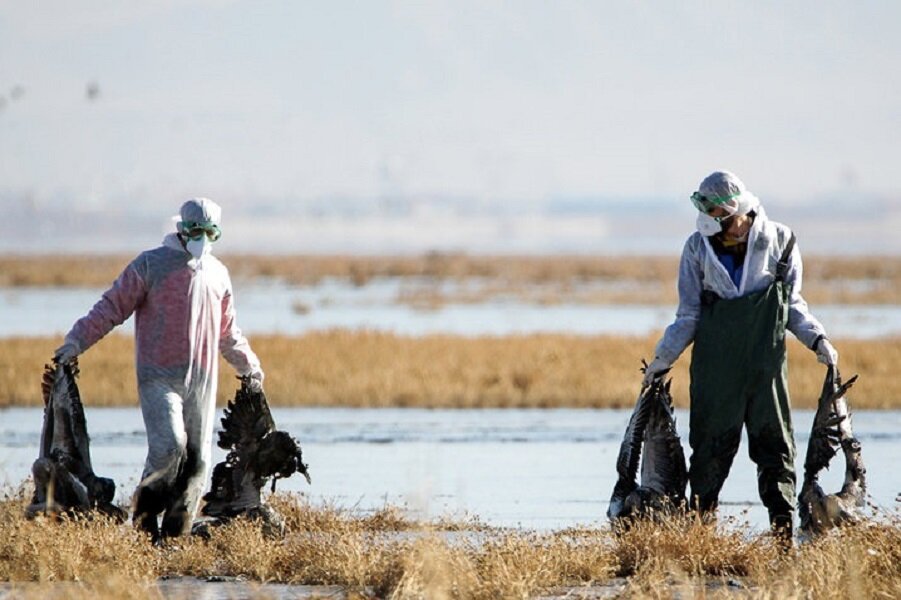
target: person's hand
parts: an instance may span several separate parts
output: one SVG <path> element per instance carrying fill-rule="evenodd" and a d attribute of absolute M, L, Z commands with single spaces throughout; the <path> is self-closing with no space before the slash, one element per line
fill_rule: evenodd
<path fill-rule="evenodd" d="M 666 361 L 656 356 L 653 361 L 646 367 L 642 384 L 642 388 L 648 387 L 656 377 L 662 372 L 667 370 L 671 365 Z"/>
<path fill-rule="evenodd" d="M 65 364 L 70 362 L 78 356 L 79 352 L 78 347 L 74 342 L 67 341 L 54 351 L 53 361 L 58 364 Z"/>
<path fill-rule="evenodd" d="M 823 337 L 818 342 L 815 351 L 819 362 L 828 366 L 835 366 L 838 362 L 838 354 L 827 338 Z"/>
<path fill-rule="evenodd" d="M 249 378 L 248 384 L 252 392 L 257 393 L 261 392 L 263 388 L 264 373 L 259 369 L 250 373 Z"/>

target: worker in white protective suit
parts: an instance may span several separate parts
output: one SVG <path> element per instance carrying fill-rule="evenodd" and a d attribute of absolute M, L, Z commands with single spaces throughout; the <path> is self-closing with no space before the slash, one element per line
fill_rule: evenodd
<path fill-rule="evenodd" d="M 834 366 L 839 359 L 821 323 L 811 314 L 802 295 L 802 259 L 792 231 L 785 225 L 769 220 L 757 197 L 732 173 L 718 170 L 703 180 L 691 199 L 698 211 L 697 230 L 686 241 L 681 258 L 678 281 L 679 303 L 675 321 L 666 329 L 645 372 L 645 387 L 672 365 L 689 344 L 693 344 L 690 368 L 690 443 L 692 450 L 689 473 L 692 506 L 703 513 L 714 511 L 740 441 L 742 427 L 747 429 L 750 456 L 757 466 L 760 499 L 768 510 L 772 528 L 790 541 L 795 503 L 794 445 L 788 388 L 785 337 L 789 330 L 825 364 Z"/>
<path fill-rule="evenodd" d="M 189 533 L 210 468 L 219 351 L 241 376 L 249 376 L 253 389 L 261 390 L 264 376 L 259 361 L 236 323 L 236 313 L 229 274 L 225 266 L 211 253 L 212 244 L 220 237 L 221 207 L 207 198 L 194 198 L 182 204 L 176 232 L 166 235 L 160 247 L 144 252 L 131 262 L 85 317 L 76 322 L 55 354 L 57 362 L 67 362 L 84 352 L 135 312 L 136 367 L 139 397 L 148 440 L 148 453 L 142 478 L 136 493 L 133 523 L 156 539 Z"/>

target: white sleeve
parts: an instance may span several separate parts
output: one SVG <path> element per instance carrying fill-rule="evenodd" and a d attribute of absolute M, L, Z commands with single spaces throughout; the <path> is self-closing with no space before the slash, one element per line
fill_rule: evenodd
<path fill-rule="evenodd" d="M 790 256 L 785 280 L 791 287 L 789 303 L 788 329 L 807 347 L 815 350 L 814 346 L 821 336 L 826 337 L 825 330 L 821 323 L 810 312 L 807 304 L 801 294 L 803 274 L 803 265 L 800 251 L 796 242 Z"/>
<path fill-rule="evenodd" d="M 674 322 L 667 327 L 655 350 L 655 355 L 670 364 L 674 363 L 685 349 L 693 340 L 696 332 L 701 309 L 702 280 L 700 260 L 696 237 L 692 236 L 685 243 L 680 261 L 678 284 L 679 303 Z"/>
<path fill-rule="evenodd" d="M 219 348 L 224 357 L 235 369 L 239 375 L 244 376 L 256 371 L 260 371 L 260 361 L 251 348 L 247 339 L 236 324 L 236 312 L 230 280 L 221 304 L 222 315 Z"/>

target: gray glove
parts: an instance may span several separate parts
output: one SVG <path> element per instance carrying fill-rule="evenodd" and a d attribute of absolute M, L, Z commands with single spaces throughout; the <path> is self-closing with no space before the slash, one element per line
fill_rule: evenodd
<path fill-rule="evenodd" d="M 66 341 L 54 352 L 53 361 L 59 364 L 65 364 L 70 362 L 79 355 L 79 349 L 77 344 L 67 338 Z"/>
<path fill-rule="evenodd" d="M 671 367 L 670 363 L 664 360 L 659 357 L 655 357 L 653 361 L 649 364 L 645 370 L 644 376 L 642 384 L 642 388 L 648 387 L 657 375 Z"/>
<path fill-rule="evenodd" d="M 838 362 L 838 354 L 827 338 L 823 337 L 818 342 L 815 349 L 816 355 L 819 362 L 828 366 L 835 366 Z"/>
<path fill-rule="evenodd" d="M 248 384 L 252 392 L 257 393 L 261 392 L 263 388 L 264 373 L 260 369 L 252 371 L 249 376 L 249 380 Z"/>

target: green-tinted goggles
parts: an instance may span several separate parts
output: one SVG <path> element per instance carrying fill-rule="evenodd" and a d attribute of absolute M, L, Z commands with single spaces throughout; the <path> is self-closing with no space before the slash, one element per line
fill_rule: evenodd
<path fill-rule="evenodd" d="M 708 214 L 716 208 L 738 197 L 740 194 L 723 197 L 710 197 L 702 195 L 698 192 L 694 192 L 691 197 L 691 201 L 698 210 L 706 214 Z"/>
<path fill-rule="evenodd" d="M 196 222 L 178 222 L 179 232 L 185 237 L 192 240 L 196 240 L 202 238 L 205 234 L 211 242 L 217 241 L 221 236 L 221 231 L 218 225 L 212 223 Z"/>

